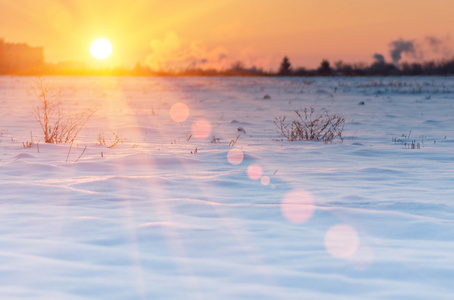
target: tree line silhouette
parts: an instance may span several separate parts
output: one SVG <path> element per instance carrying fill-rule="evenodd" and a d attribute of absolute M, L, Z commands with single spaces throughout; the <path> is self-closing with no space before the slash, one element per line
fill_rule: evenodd
<path fill-rule="evenodd" d="M 286 55 L 282 60 L 277 71 L 266 71 L 261 68 L 255 67 L 247 67 L 240 61 L 234 63 L 228 68 L 223 70 L 213 69 L 204 69 L 195 67 L 191 67 L 181 70 L 170 70 L 154 71 L 142 65 L 138 62 L 133 69 L 122 68 L 102 69 L 89 69 L 66 71 L 62 73 L 63 70 L 49 68 L 46 74 L 103 75 L 152 76 L 291 76 L 295 77 L 302 76 L 443 76 L 454 75 L 454 58 L 450 60 L 445 60 L 421 62 L 402 62 L 398 64 L 385 62 L 383 59 L 379 59 L 368 65 L 364 63 L 351 64 L 338 61 L 332 65 L 328 60 L 323 59 L 318 67 L 313 69 L 307 69 L 303 67 L 293 67 L 289 59 Z"/>
<path fill-rule="evenodd" d="M 350 64 L 338 61 L 332 65 L 328 60 L 324 59 L 317 68 L 309 69 L 302 67 L 293 68 L 289 58 L 285 55 L 277 71 L 266 71 L 261 68 L 255 67 L 247 67 L 240 61 L 234 63 L 228 68 L 223 70 L 192 67 L 181 70 L 169 70 L 155 71 L 138 63 L 132 69 L 122 68 L 91 69 L 71 70 L 54 69 L 49 68 L 45 74 L 86 75 L 101 75 L 154 76 L 291 76 L 296 77 L 301 76 L 443 76 L 454 75 L 454 58 L 450 60 L 429 61 L 420 63 L 416 62 L 409 63 L 403 62 L 397 65 L 393 63 L 387 63 L 382 60 L 378 60 L 369 65 L 362 63 Z"/>
<path fill-rule="evenodd" d="M 138 62 L 133 68 L 116 67 L 112 68 L 92 68 L 85 64 L 76 62 L 66 63 L 44 63 L 43 47 L 31 47 L 26 44 L 17 44 L 7 43 L 0 38 L 0 74 L 13 75 L 105 75 L 128 76 L 416 76 L 421 75 L 425 76 L 436 75 L 454 75 L 454 58 L 436 61 L 416 62 L 399 62 L 402 52 L 413 50 L 413 42 L 401 40 L 394 41 L 394 47 L 391 55 L 393 59 L 393 63 L 387 63 L 383 55 L 374 53 L 374 62 L 369 65 L 362 63 L 350 64 L 338 61 L 332 65 L 328 60 L 323 59 L 318 67 L 313 69 L 307 69 L 303 67 L 293 67 L 288 56 L 284 56 L 277 71 L 267 71 L 257 67 L 246 67 L 244 63 L 239 60 L 226 69 L 203 69 L 192 63 L 187 69 L 154 71 Z"/>
<path fill-rule="evenodd" d="M 289 58 L 285 56 L 280 65 L 278 72 L 273 75 L 284 76 L 409 76 L 454 75 L 454 58 L 449 60 L 429 61 L 420 63 L 418 62 L 411 62 L 413 63 L 404 62 L 397 65 L 393 63 L 386 63 L 381 55 L 377 54 L 373 57 L 382 57 L 371 64 L 367 65 L 363 63 L 353 64 L 346 64 L 341 61 L 335 62 L 333 67 L 328 60 L 324 59 L 316 69 L 306 69 L 301 67 L 294 69 L 292 67 Z"/>

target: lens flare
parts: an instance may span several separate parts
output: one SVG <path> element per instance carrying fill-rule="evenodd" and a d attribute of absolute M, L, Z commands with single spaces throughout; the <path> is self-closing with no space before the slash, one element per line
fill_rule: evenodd
<path fill-rule="evenodd" d="M 205 120 L 199 120 L 195 122 L 194 122 L 192 126 L 192 134 L 195 138 L 200 139 L 204 139 L 209 137 L 211 133 L 211 126 L 209 122 Z"/>
<path fill-rule="evenodd" d="M 270 177 L 268 176 L 262 176 L 260 180 L 261 184 L 265 186 L 269 185 L 270 181 Z"/>
<path fill-rule="evenodd" d="M 242 151 L 234 148 L 234 149 L 229 150 L 229 151 L 227 154 L 227 159 L 231 165 L 237 165 L 241 164 L 244 158 L 244 155 Z"/>
<path fill-rule="evenodd" d="M 354 228 L 348 225 L 342 224 L 338 224 L 331 227 L 328 231 L 325 236 L 325 246 L 329 254 L 336 258 L 347 258 L 353 255 L 357 250 L 359 246 L 359 238 Z"/>
<path fill-rule="evenodd" d="M 309 192 L 300 189 L 296 189 L 287 193 L 282 201 L 281 205 L 281 209 L 282 213 L 286 219 L 293 223 L 297 223 L 298 224 L 306 222 L 311 218 L 314 213 L 315 208 L 314 204 L 314 200 Z"/>
<path fill-rule="evenodd" d="M 188 118 L 189 114 L 189 109 L 187 105 L 181 102 L 179 102 L 174 104 L 173 104 L 169 112 L 170 116 L 175 122 L 179 122 L 179 123 L 183 122 Z"/>
<path fill-rule="evenodd" d="M 249 165 L 247 169 L 247 173 L 248 177 L 252 180 L 257 180 L 261 177 L 263 172 L 261 167 L 260 166 L 256 164 L 251 164 L 253 165 Z"/>

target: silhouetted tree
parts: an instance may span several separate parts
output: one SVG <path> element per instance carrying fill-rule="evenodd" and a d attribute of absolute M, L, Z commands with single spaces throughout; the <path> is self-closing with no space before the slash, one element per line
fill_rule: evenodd
<path fill-rule="evenodd" d="M 230 70 L 238 72 L 240 72 L 246 69 L 246 68 L 243 62 L 239 61 L 235 61 L 237 62 L 232 63 L 230 69 Z"/>
<path fill-rule="evenodd" d="M 347 64 L 340 60 L 341 61 L 334 62 L 335 70 L 336 75 L 341 75 L 352 76 L 354 73 L 354 69 L 351 64 Z"/>
<path fill-rule="evenodd" d="M 254 76 L 265 75 L 265 73 L 262 69 L 255 66 L 254 66 L 247 68 L 244 63 L 240 61 L 235 61 L 237 62 L 232 63 L 230 68 L 223 72 L 222 73 L 226 75 L 243 76 Z"/>
<path fill-rule="evenodd" d="M 286 56 L 285 56 L 282 61 L 278 72 L 279 75 L 290 75 L 291 73 L 291 64 L 288 57 Z"/>
<path fill-rule="evenodd" d="M 331 67 L 329 65 L 329 60 L 328 62 L 325 58 L 320 65 L 320 68 L 319 66 L 318 71 L 319 75 L 326 76 L 327 76 L 331 75 Z"/>

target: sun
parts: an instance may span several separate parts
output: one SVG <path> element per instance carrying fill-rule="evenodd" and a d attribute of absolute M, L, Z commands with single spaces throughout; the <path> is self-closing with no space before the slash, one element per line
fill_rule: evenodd
<path fill-rule="evenodd" d="M 97 39 L 92 43 L 90 48 L 90 52 L 95 58 L 100 59 L 104 59 L 108 57 L 111 54 L 112 50 L 112 46 L 110 42 L 108 40 L 104 39 Z"/>

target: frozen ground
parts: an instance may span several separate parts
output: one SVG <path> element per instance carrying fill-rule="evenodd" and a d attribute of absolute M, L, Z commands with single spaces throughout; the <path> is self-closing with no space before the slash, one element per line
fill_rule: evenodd
<path fill-rule="evenodd" d="M 89 106 L 99 107 L 73 144 L 44 144 L 41 129 L 31 113 L 38 100 L 32 89 L 33 78 L 0 76 L 0 299 L 376 299 L 454 299 L 454 78 L 161 78 L 57 77 L 44 78 L 61 90 L 62 105 L 68 110 L 77 111 Z M 292 116 L 292 110 L 311 106 L 342 114 L 346 120 L 343 143 L 293 142 L 281 140 L 273 123 L 275 116 Z M 190 116 L 181 125 L 170 118 L 169 109 L 178 101 L 188 105 Z M 109 148 L 116 141 L 112 131 L 124 142 Z M 97 145 L 100 135 L 105 137 L 106 145 Z M 34 138 L 32 148 L 23 147 Z M 228 144 L 240 135 L 234 147 Z M 410 149 L 413 141 L 421 149 Z"/>

